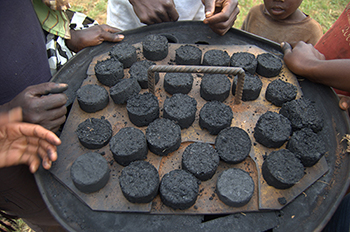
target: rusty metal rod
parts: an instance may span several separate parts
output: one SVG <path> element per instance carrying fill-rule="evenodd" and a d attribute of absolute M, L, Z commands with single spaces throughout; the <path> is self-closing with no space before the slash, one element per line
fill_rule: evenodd
<path fill-rule="evenodd" d="M 153 65 L 148 68 L 148 88 L 150 93 L 155 94 L 155 83 L 154 72 L 171 72 L 176 73 L 174 72 L 187 73 L 199 73 L 222 74 L 228 74 L 237 75 L 238 77 L 236 89 L 235 96 L 234 104 L 240 104 L 242 98 L 245 75 L 245 71 L 241 68 L 233 67 L 210 66 L 194 66 L 174 65 Z"/>

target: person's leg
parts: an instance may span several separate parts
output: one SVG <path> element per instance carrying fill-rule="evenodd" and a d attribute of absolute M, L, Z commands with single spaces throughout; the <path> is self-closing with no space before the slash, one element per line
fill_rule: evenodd
<path fill-rule="evenodd" d="M 350 231 L 350 194 L 347 194 L 343 199 L 340 204 L 336 211 L 329 222 L 328 223 L 323 230 L 323 232 L 343 232 Z"/>
<path fill-rule="evenodd" d="M 24 165 L 16 166 L 0 169 L 0 209 L 10 215 L 14 215 L 23 219 L 30 226 L 35 227 L 36 231 L 40 231 L 39 228 L 43 231 L 65 231 L 54 218 L 51 214 L 42 198 L 35 181 L 33 174 L 30 173 L 28 166 Z"/>

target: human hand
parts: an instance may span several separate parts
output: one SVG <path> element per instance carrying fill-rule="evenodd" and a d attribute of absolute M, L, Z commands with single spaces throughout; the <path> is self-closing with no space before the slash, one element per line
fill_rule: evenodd
<path fill-rule="evenodd" d="M 281 47 L 284 53 L 284 61 L 289 69 L 294 73 L 310 79 L 313 81 L 312 70 L 311 70 L 317 62 L 321 61 L 325 59 L 324 55 L 319 52 L 314 48 L 312 44 L 308 44 L 300 40 L 293 49 L 287 42 L 282 42 Z"/>
<path fill-rule="evenodd" d="M 121 30 L 110 26 L 105 24 L 101 25 L 96 25 L 86 29 L 80 30 L 71 30 L 71 39 L 66 39 L 66 44 L 68 48 L 72 51 L 76 52 L 76 53 L 86 47 L 95 46 L 100 44 L 104 41 L 115 42 L 119 42 L 123 40 L 124 39 L 124 35 L 120 34 L 116 34 L 116 33 L 121 31 Z"/>
<path fill-rule="evenodd" d="M 238 7 L 238 0 L 202 0 L 202 2 L 205 6 L 205 13 L 206 17 L 203 22 L 209 26 L 214 32 L 220 35 L 224 35 L 233 25 L 240 11 Z"/>
<path fill-rule="evenodd" d="M 51 82 L 49 82 L 36 85 L 30 86 L 17 95 L 14 99 L 7 103 L 1 107 L 8 110 L 12 109 L 16 107 L 21 107 L 23 112 L 23 121 L 31 123 L 38 124 L 46 128 L 55 132 L 59 129 L 60 125 L 64 123 L 66 119 L 67 110 L 65 105 L 67 101 L 67 96 L 63 92 L 68 88 L 68 84 L 59 84 Z"/>
<path fill-rule="evenodd" d="M 69 9 L 71 7 L 69 3 L 67 2 L 69 1 L 63 0 L 42 0 L 42 2 L 53 10 L 64 10 L 62 11 Z"/>
<path fill-rule="evenodd" d="M 32 173 L 36 172 L 40 164 L 40 157 L 42 160 L 42 164 L 45 169 L 50 169 L 53 160 L 54 162 L 57 158 L 57 150 L 56 146 L 60 145 L 61 143 L 60 139 L 52 132 L 38 125 L 20 122 L 22 121 L 22 111 L 20 107 L 10 110 L 9 112 L 0 114 L 0 168 L 23 164 L 27 164 L 29 167 Z"/>
<path fill-rule="evenodd" d="M 175 5 L 173 0 L 146 0 L 142 1 L 138 0 L 129 0 L 129 1 L 133 6 L 135 14 L 137 15 L 141 22 L 142 23 L 149 25 L 164 22 L 174 22 L 178 20 L 179 16 L 177 10 L 175 9 Z"/>

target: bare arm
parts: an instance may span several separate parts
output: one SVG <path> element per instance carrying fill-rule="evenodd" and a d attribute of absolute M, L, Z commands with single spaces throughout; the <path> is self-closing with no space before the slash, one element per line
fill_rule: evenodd
<path fill-rule="evenodd" d="M 308 79 L 313 82 L 319 83 L 336 88 L 342 90 L 350 92 L 350 59 L 345 59 L 325 60 L 324 56 L 315 49 L 311 44 L 307 44 L 304 42 L 298 42 L 296 46 L 292 49 L 287 43 L 282 43 L 281 45 L 284 52 L 284 60 L 287 66 L 292 72 L 296 74 L 304 77 Z"/>

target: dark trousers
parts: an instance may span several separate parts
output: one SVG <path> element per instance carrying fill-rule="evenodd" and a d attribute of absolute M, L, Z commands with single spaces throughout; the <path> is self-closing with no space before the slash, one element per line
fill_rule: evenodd
<path fill-rule="evenodd" d="M 21 218 L 36 231 L 65 231 L 54 218 L 51 214 L 42 198 L 35 181 L 34 175 L 29 172 L 29 167 L 25 165 L 20 165 L 1 169 L 0 170 L 0 210 L 4 210 L 7 214 Z"/>
<path fill-rule="evenodd" d="M 350 193 L 348 193 L 343 199 L 340 204 L 333 216 L 324 229 L 323 232 L 349 232 L 350 230 Z"/>

